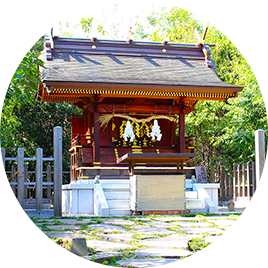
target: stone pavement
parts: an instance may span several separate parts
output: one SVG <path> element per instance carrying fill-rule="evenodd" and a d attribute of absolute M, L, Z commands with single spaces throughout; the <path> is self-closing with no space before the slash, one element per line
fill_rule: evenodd
<path fill-rule="evenodd" d="M 97 217 L 89 215 L 82 217 L 65 217 L 59 218 L 53 217 L 49 218 L 33 217 L 32 219 L 38 227 L 57 243 L 68 250 L 71 248 L 72 239 L 77 238 L 81 238 L 86 239 L 86 245 L 88 249 L 88 255 L 82 257 L 88 260 L 110 265 L 115 265 L 119 267 L 130 267 L 137 268 L 158 266 L 174 262 L 189 257 L 197 252 L 202 248 L 218 240 L 236 221 L 240 217 L 237 215 L 226 214 L 224 215 L 214 215 L 210 216 L 196 215 L 190 217 L 176 216 L 142 216 L 120 217 Z"/>

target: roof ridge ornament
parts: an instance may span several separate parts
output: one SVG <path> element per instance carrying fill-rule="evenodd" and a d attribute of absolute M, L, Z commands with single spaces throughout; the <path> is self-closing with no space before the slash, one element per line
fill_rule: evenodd
<path fill-rule="evenodd" d="M 198 41 L 195 45 L 198 47 L 202 47 L 204 44 L 206 35 L 209 27 L 209 23 L 207 23 L 207 25 L 204 31 L 202 38 L 201 38 L 199 33 L 196 27 L 195 32 L 196 37 L 198 40 Z"/>
<path fill-rule="evenodd" d="M 128 38 L 127 38 L 126 42 L 129 44 L 130 44 L 134 41 L 132 39 Z"/>
<path fill-rule="evenodd" d="M 44 44 L 46 55 L 46 59 L 49 61 L 53 60 L 52 51 L 54 49 L 53 32 L 53 28 L 51 28 L 51 30 L 49 34 L 44 36 Z"/>
<path fill-rule="evenodd" d="M 167 45 L 168 41 L 167 40 L 163 40 L 161 43 L 161 45 Z"/>
<path fill-rule="evenodd" d="M 207 67 L 212 68 L 211 51 L 208 44 L 204 44 L 206 35 L 209 27 L 209 23 L 207 23 L 207 25 L 205 29 L 203 35 L 201 40 L 201 38 L 197 29 L 195 29 L 195 34 L 198 41 L 195 45 L 200 48 L 202 48 L 203 54 L 204 52 L 205 59 L 207 66 Z"/>

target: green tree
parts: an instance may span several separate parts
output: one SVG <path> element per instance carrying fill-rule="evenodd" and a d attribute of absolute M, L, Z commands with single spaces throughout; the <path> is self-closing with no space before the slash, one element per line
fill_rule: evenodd
<path fill-rule="evenodd" d="M 195 29 L 202 30 L 202 26 L 200 24 L 197 20 L 193 18 L 192 14 L 182 9 L 175 7 L 170 8 L 172 9 L 163 8 L 158 12 L 153 10 L 147 17 L 147 24 L 145 27 L 140 23 L 136 23 L 135 31 L 134 35 L 135 39 L 147 39 L 150 41 L 155 41 L 160 42 L 166 40 L 172 43 L 192 43 L 196 42 L 195 33 L 194 35 Z"/>
<path fill-rule="evenodd" d="M 254 130 L 261 129 L 267 130 L 267 116 L 263 99 L 256 79 L 250 67 L 243 56 L 230 40 L 214 27 L 209 29 L 206 37 L 205 42 L 209 44 L 216 44 L 216 47 L 212 48 L 212 56 L 215 66 L 214 66 L 220 78 L 225 82 L 243 86 L 244 90 L 238 94 L 237 98 L 228 99 L 225 101 L 199 101 L 193 112 L 186 116 L 186 135 L 195 137 L 194 142 L 198 155 L 195 163 L 207 166 L 208 171 L 212 165 L 223 165 L 229 170 L 234 163 L 244 163 L 250 161 L 254 161 L 255 154 L 254 141 Z M 175 43 L 195 43 L 198 41 L 195 36 L 195 29 L 202 33 L 203 28 L 199 21 L 195 19 L 191 13 L 173 6 L 170 10 L 166 8 L 159 11 L 152 11 L 147 18 L 147 24 L 145 27 L 140 23 L 136 23 L 135 36 L 136 39 L 146 39 L 159 42 L 165 39 Z"/>
<path fill-rule="evenodd" d="M 203 152 L 200 156 L 207 155 L 205 160 L 202 156 L 198 160 L 203 164 L 210 166 L 218 163 L 225 166 L 230 170 L 233 163 L 237 164 L 254 161 L 255 155 L 255 130 L 260 129 L 267 130 L 267 116 L 264 102 L 256 79 L 250 67 L 243 56 L 230 40 L 225 36 L 214 28 L 211 28 L 207 36 L 206 42 L 211 43 L 215 43 L 218 45 L 212 51 L 212 57 L 215 63 L 215 67 L 220 78 L 225 82 L 243 86 L 244 90 L 238 94 L 237 98 L 228 99 L 224 102 L 220 102 L 204 101 L 197 104 L 195 111 L 187 116 L 187 131 L 189 135 L 194 135 L 199 145 Z M 207 144 L 208 137 L 210 137 L 209 145 L 206 146 L 206 151 L 202 145 Z M 214 118 L 214 123 L 205 118 Z M 204 109 L 204 106 L 209 107 L 209 109 Z M 212 132 L 208 131 L 212 128 L 214 128 Z"/>
<path fill-rule="evenodd" d="M 43 153 L 45 157 L 49 157 L 53 156 L 53 128 L 56 126 L 62 126 L 63 130 L 63 170 L 69 170 L 69 154 L 68 150 L 70 146 L 71 124 L 64 119 L 71 117 L 72 113 L 78 113 L 78 109 L 71 104 L 65 103 L 44 103 L 38 95 L 39 87 L 41 83 L 40 76 L 40 67 L 44 67 L 43 61 L 39 59 L 40 53 L 43 48 L 43 38 L 41 38 L 30 50 L 23 59 L 16 71 L 9 85 L 3 105 L 1 117 L 1 126 L 0 137 L 1 147 L 6 148 L 6 154 L 10 156 L 15 156 L 18 148 L 25 148 L 25 155 L 30 157 L 35 156 L 35 152 L 38 147 L 43 148 Z"/>
<path fill-rule="evenodd" d="M 20 109 L 21 105 L 27 103 L 31 104 L 35 97 L 38 91 L 38 86 L 41 82 L 39 75 L 39 66 L 43 66 L 43 62 L 38 58 L 43 47 L 43 41 L 41 38 L 30 50 L 27 54 L 23 59 L 17 69 L 11 81 L 6 94 L 2 110 L 1 123 L 1 146 L 9 148 L 15 145 L 16 147 L 21 144 L 16 140 L 17 127 L 19 126 L 20 122 L 17 117 L 13 112 L 15 108 Z"/>
<path fill-rule="evenodd" d="M 91 37 L 89 36 L 92 28 L 93 18 L 91 17 L 89 18 L 82 18 L 80 22 L 83 32 L 88 36 L 86 37 Z"/>

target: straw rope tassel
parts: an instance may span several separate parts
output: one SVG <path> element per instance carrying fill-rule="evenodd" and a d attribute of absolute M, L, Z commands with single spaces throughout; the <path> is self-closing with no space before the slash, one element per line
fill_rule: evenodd
<path fill-rule="evenodd" d="M 127 115 L 121 114 L 106 114 L 99 117 L 98 120 L 100 123 L 101 124 L 100 127 L 102 127 L 106 128 L 109 122 L 113 117 L 117 117 L 126 119 L 133 122 L 141 123 L 145 122 L 149 122 L 156 119 L 165 119 L 174 122 L 178 123 L 178 120 L 175 118 L 170 116 L 160 115 L 154 115 L 144 119 L 138 119 Z"/>

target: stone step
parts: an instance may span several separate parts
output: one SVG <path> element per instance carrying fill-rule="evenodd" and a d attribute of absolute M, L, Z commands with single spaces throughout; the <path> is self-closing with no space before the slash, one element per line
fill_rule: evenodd
<path fill-rule="evenodd" d="M 186 199 L 186 207 L 187 209 L 196 208 L 203 208 L 203 201 L 199 199 Z"/>
<path fill-rule="evenodd" d="M 130 209 L 130 201 L 128 200 L 107 200 L 108 206 L 111 209 Z"/>
<path fill-rule="evenodd" d="M 185 194 L 185 198 L 192 199 L 197 199 L 198 197 L 198 192 L 196 191 L 186 191 Z"/>
<path fill-rule="evenodd" d="M 128 190 L 106 190 L 104 191 L 106 199 L 109 200 L 119 200 L 117 199 L 124 200 L 128 200 L 129 202 L 130 198 L 130 191 Z"/>
<path fill-rule="evenodd" d="M 186 190 L 188 190 L 192 191 L 193 187 L 192 183 L 186 183 L 185 186 Z"/>
<path fill-rule="evenodd" d="M 189 209 L 192 211 L 190 212 L 196 214 L 201 213 L 205 214 L 209 212 L 208 208 L 196 208 L 192 209 Z"/>
<path fill-rule="evenodd" d="M 129 182 L 124 182 L 122 183 L 101 183 L 103 189 L 106 190 L 129 190 L 130 188 Z"/>
<path fill-rule="evenodd" d="M 110 216 L 130 216 L 132 214 L 130 210 L 131 209 L 110 209 L 109 212 Z"/>

